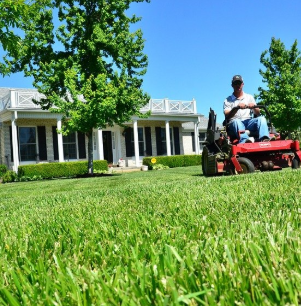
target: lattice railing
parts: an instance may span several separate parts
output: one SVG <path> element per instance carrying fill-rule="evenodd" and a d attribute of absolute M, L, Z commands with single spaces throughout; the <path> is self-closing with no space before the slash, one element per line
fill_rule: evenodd
<path fill-rule="evenodd" d="M 150 111 L 153 113 L 196 113 L 196 105 L 195 100 L 189 101 L 172 100 L 164 99 L 151 99 L 148 104 L 147 104 L 140 110 L 143 111 Z"/>
<path fill-rule="evenodd" d="M 29 108 L 40 108 L 40 106 L 34 103 L 33 100 L 37 100 L 38 101 L 41 99 L 42 95 L 36 92 L 16 92 L 16 107 Z"/>
<path fill-rule="evenodd" d="M 151 111 L 151 113 L 168 113 L 191 114 L 196 114 L 196 104 L 195 100 L 189 101 L 172 100 L 164 99 L 151 99 L 141 110 L 142 112 Z M 9 107 L 32 108 L 40 108 L 40 105 L 34 104 L 33 99 L 38 101 L 44 96 L 39 93 L 34 91 L 27 91 L 29 92 L 21 91 L 12 91 L 7 95 L 0 100 L 0 111 Z"/>

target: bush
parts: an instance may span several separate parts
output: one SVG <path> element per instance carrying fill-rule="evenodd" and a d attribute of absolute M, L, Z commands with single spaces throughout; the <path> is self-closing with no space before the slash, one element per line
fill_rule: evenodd
<path fill-rule="evenodd" d="M 143 165 L 148 165 L 149 169 L 153 169 L 154 164 L 160 164 L 166 166 L 170 168 L 179 167 L 185 167 L 190 166 L 201 165 L 201 155 L 177 155 L 173 156 L 167 156 L 147 157 L 143 158 Z M 152 163 L 151 161 L 154 157 L 156 159 L 156 163 Z"/>
<path fill-rule="evenodd" d="M 19 177 L 26 177 L 30 178 L 35 176 L 37 177 L 41 177 L 45 179 L 64 177 L 74 177 L 74 176 L 87 174 L 88 161 L 77 161 L 75 162 L 61 162 L 45 163 L 29 165 L 19 166 L 18 171 Z M 103 160 L 98 160 L 93 162 L 94 169 L 100 171 L 107 170 L 108 166 L 107 161 Z"/>
<path fill-rule="evenodd" d="M 14 182 L 18 180 L 18 176 L 14 171 L 10 170 L 6 171 L 4 175 L 2 177 L 2 181 L 3 183 L 7 183 Z"/>
<path fill-rule="evenodd" d="M 160 170 L 167 169 L 170 167 L 160 164 L 155 164 L 152 166 L 152 170 Z"/>
<path fill-rule="evenodd" d="M 6 165 L 0 164 L 0 178 L 7 172 L 7 168 Z"/>

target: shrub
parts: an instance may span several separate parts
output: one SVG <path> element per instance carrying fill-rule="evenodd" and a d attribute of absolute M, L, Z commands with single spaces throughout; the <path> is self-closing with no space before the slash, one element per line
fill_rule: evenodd
<path fill-rule="evenodd" d="M 155 164 L 152 166 L 152 170 L 160 170 L 167 169 L 170 167 L 160 164 Z"/>
<path fill-rule="evenodd" d="M 148 165 L 149 169 L 153 169 L 154 164 L 160 164 L 166 166 L 170 168 L 179 167 L 183 167 L 190 166 L 201 165 L 201 155 L 177 155 L 173 156 L 167 156 L 147 157 L 143 158 L 143 165 Z M 151 161 L 154 157 L 156 159 L 156 163 L 152 163 Z"/>
<path fill-rule="evenodd" d="M 14 171 L 10 170 L 6 171 L 4 175 L 2 177 L 2 182 L 4 183 L 8 183 L 17 181 L 18 177 L 18 176 Z"/>
<path fill-rule="evenodd" d="M 7 172 L 7 168 L 6 165 L 0 164 L 0 177 L 1 177 Z"/>
<path fill-rule="evenodd" d="M 40 176 L 44 179 L 64 177 L 72 177 L 78 175 L 83 175 L 87 173 L 88 161 L 77 161 L 75 162 L 63 162 L 45 163 L 29 165 L 19 166 L 18 171 L 19 177 L 28 177 L 30 178 L 35 176 L 40 178 Z M 107 161 L 103 160 L 98 160 L 93 162 L 94 169 L 99 171 L 103 171 L 108 169 Z"/>

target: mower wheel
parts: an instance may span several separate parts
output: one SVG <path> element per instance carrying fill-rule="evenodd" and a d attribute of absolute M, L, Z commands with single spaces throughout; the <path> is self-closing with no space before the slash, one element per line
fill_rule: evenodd
<path fill-rule="evenodd" d="M 292 169 L 298 169 L 300 166 L 300 162 L 295 156 L 292 160 Z"/>
<path fill-rule="evenodd" d="M 244 157 L 239 157 L 237 159 L 243 171 L 240 173 L 238 174 L 246 174 L 255 172 L 255 168 L 254 165 L 251 160 L 248 159 Z M 234 166 L 233 165 L 234 173 L 232 174 L 237 174 L 237 172 Z"/>

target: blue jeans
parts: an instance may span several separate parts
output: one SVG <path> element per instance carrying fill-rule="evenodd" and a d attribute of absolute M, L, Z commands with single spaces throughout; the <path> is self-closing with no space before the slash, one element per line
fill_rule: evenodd
<path fill-rule="evenodd" d="M 242 121 L 239 119 L 235 119 L 229 124 L 228 128 L 228 132 L 230 136 L 234 137 L 239 138 L 238 131 L 241 130 L 248 130 L 252 133 L 256 133 L 259 134 L 259 138 L 260 140 L 263 138 L 269 137 L 269 131 L 268 127 L 267 122 L 264 116 L 258 116 L 260 117 L 249 119 L 247 119 Z M 241 133 L 240 136 L 239 143 L 244 143 L 249 137 L 247 133 Z"/>

